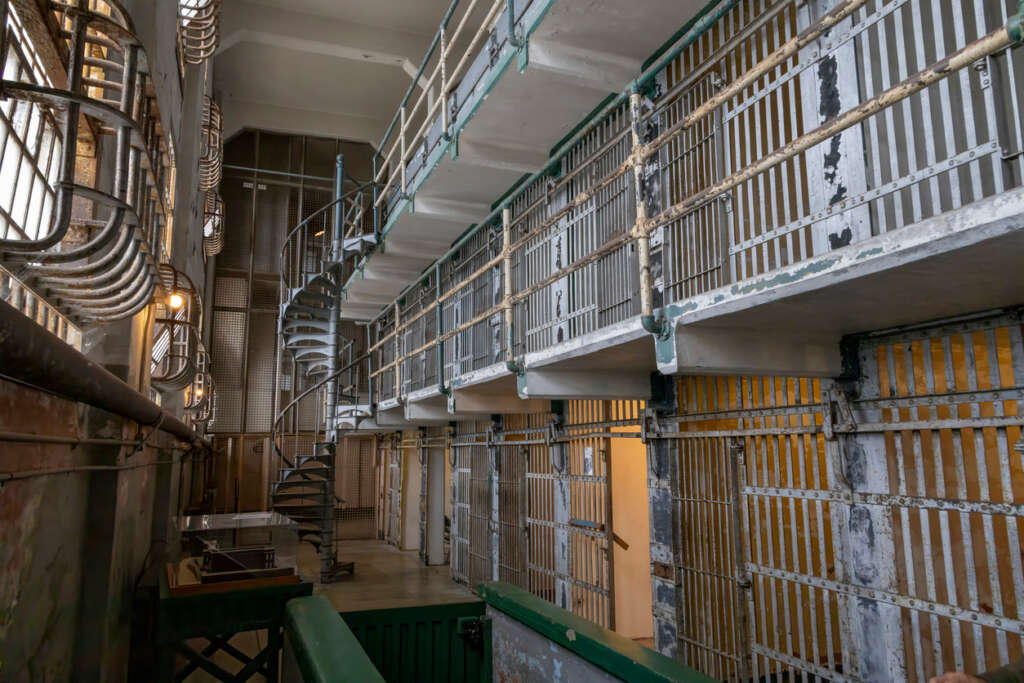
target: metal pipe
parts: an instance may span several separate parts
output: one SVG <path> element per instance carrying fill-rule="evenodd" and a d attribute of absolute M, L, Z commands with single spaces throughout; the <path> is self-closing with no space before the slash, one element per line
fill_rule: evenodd
<path fill-rule="evenodd" d="M 175 464 L 173 460 L 161 460 L 153 462 L 142 462 L 118 465 L 87 465 L 35 470 L 26 470 L 14 472 L 0 472 L 0 485 L 11 481 L 46 476 L 84 472 L 107 471 L 120 471 Z"/>
<path fill-rule="evenodd" d="M 444 360 L 443 349 L 444 341 L 442 337 L 443 322 L 442 318 L 443 308 L 435 303 L 439 300 L 441 291 L 441 281 L 440 262 L 435 262 L 434 268 L 435 272 L 435 291 L 436 297 L 434 307 L 436 308 L 435 317 L 435 334 L 437 354 L 437 371 L 438 386 L 442 395 L 448 395 L 451 391 L 445 387 L 444 380 Z"/>
<path fill-rule="evenodd" d="M 503 297 L 506 349 L 506 364 L 514 362 L 513 324 L 514 312 L 512 300 L 512 280 L 511 276 L 512 260 L 511 227 L 511 208 L 505 207 L 502 212 L 503 233 L 502 237 L 503 243 L 502 255 L 503 259 Z"/>
<path fill-rule="evenodd" d="M 79 402 L 85 403 L 132 420 L 146 426 L 153 426 L 187 443 L 212 449 L 212 444 L 188 426 L 136 391 L 98 364 L 92 361 L 7 303 L 0 301 L 0 367 L 4 375 Z"/>
<path fill-rule="evenodd" d="M 344 216 L 343 193 L 344 177 L 344 157 L 340 154 L 336 156 L 335 197 L 333 216 L 334 220 L 329 260 L 333 263 L 330 270 L 340 274 L 340 263 L 343 250 L 344 230 L 343 220 Z M 339 356 L 342 298 L 339 291 L 334 297 L 328 322 L 327 372 L 328 376 L 333 375 L 340 360 Z M 325 382 L 325 433 L 330 441 L 336 441 L 337 435 L 335 428 L 340 379 L 336 377 Z M 304 286 L 300 281 L 299 286 Z"/>
<path fill-rule="evenodd" d="M 76 445 L 138 446 L 144 444 L 145 440 L 134 440 L 99 438 L 64 437 L 25 433 L 0 431 L 0 442 Z"/>
<path fill-rule="evenodd" d="M 654 315 L 653 306 L 653 289 L 651 279 L 650 252 L 650 235 L 646 234 L 638 239 L 638 257 L 640 273 L 640 287 L 641 321 L 643 327 L 647 332 L 655 333 L 659 331 Z M 646 199 L 644 191 L 643 164 L 633 164 L 633 176 L 635 191 L 636 224 L 646 223 L 647 215 Z M 634 149 L 639 148 L 643 142 L 640 130 L 641 120 L 641 95 L 635 92 L 630 95 L 631 138 Z"/>

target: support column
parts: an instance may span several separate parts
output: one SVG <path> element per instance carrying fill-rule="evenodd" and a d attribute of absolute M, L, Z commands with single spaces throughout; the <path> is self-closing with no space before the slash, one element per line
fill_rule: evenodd
<path fill-rule="evenodd" d="M 885 433 L 839 434 L 829 428 L 825 434 L 828 457 L 827 471 L 831 488 L 842 492 L 847 502 L 833 506 L 833 535 L 839 539 L 841 552 L 836 553 L 838 560 L 836 581 L 897 593 L 902 592 L 896 577 L 895 552 L 891 507 L 861 505 L 852 502 L 849 494 L 888 492 L 890 488 Z M 863 680 L 907 680 L 901 612 L 900 607 L 864 597 L 848 596 L 842 601 L 845 629 L 844 637 L 849 646 L 843 654 L 843 669 Z M 854 419 L 845 391 L 838 385 L 829 390 L 826 421 L 837 427 L 852 425 Z M 877 377 L 876 358 L 869 352 L 859 357 L 860 368 L 866 377 Z M 876 382 L 866 381 L 858 394 L 864 398 L 877 398 Z M 860 417 L 871 422 L 884 422 L 879 408 Z"/>
<path fill-rule="evenodd" d="M 492 422 L 488 435 L 488 487 L 490 503 L 490 515 L 488 529 L 490 537 L 491 569 L 491 580 L 498 581 L 500 574 L 500 504 L 499 491 L 500 469 L 500 445 L 497 440 L 503 428 L 503 417 L 499 415 L 492 415 Z"/>
<path fill-rule="evenodd" d="M 651 375 L 652 397 L 644 414 L 648 462 L 647 476 L 649 501 L 652 604 L 655 650 L 673 659 L 677 655 L 679 625 L 682 605 L 681 578 L 677 569 L 680 555 L 679 546 L 680 512 L 678 508 L 678 466 L 674 440 L 658 437 L 658 419 L 677 414 L 677 397 L 674 378 L 655 373 Z"/>
<path fill-rule="evenodd" d="M 429 479 L 428 474 L 429 458 L 426 433 L 424 427 L 418 428 L 419 456 L 421 467 L 421 494 L 419 500 L 420 528 L 419 556 L 424 565 L 429 564 L 427 553 L 427 540 L 428 526 L 427 501 L 429 493 Z"/>
<path fill-rule="evenodd" d="M 571 487 L 567 448 L 566 443 L 559 440 L 564 432 L 564 415 L 562 401 L 552 402 L 552 418 L 549 439 L 552 443 L 549 447 L 552 468 L 555 473 L 553 500 L 554 541 L 555 599 L 555 605 L 570 611 L 572 570 L 569 547 L 569 529 L 571 510 Z"/>

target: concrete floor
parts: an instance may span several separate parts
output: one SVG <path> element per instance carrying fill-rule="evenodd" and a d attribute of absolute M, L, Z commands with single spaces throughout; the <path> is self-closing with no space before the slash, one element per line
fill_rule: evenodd
<path fill-rule="evenodd" d="M 313 592 L 326 596 L 340 612 L 472 601 L 478 599 L 468 588 L 452 581 L 449 566 L 423 567 L 415 550 L 403 551 L 378 540 L 342 541 L 340 559 L 355 562 L 355 575 L 330 585 L 316 585 Z M 309 544 L 300 544 L 298 561 L 300 573 L 304 578 L 317 577 L 319 570 L 319 557 Z M 256 653 L 266 641 L 266 631 L 238 634 L 230 643 L 249 654 Z M 219 652 L 215 657 L 218 664 L 232 671 L 241 667 L 230 658 Z M 188 683 L 205 683 L 216 680 L 200 670 L 186 679 Z M 635 642 L 653 649 L 653 638 L 637 638 Z"/>
<path fill-rule="evenodd" d="M 378 609 L 470 601 L 477 599 L 469 589 L 452 581 L 449 566 L 423 567 L 416 550 L 403 551 L 378 540 L 341 541 L 340 560 L 355 562 L 355 574 L 330 585 L 315 585 L 314 592 L 326 596 L 339 611 Z M 312 546 L 302 542 L 298 552 L 299 571 L 303 578 L 315 580 L 319 574 L 319 558 Z M 260 650 L 266 642 L 266 631 L 237 634 L 230 643 L 250 656 Z M 237 671 L 242 666 L 222 652 L 214 655 L 214 661 L 229 671 Z M 217 680 L 205 672 L 197 671 L 186 679 L 187 683 L 206 683 Z M 205 641 L 197 641 L 192 644 L 200 648 L 205 645 Z"/>
<path fill-rule="evenodd" d="M 316 585 L 315 592 L 328 598 L 339 611 L 365 610 L 471 601 L 477 599 L 468 588 L 453 582 L 448 565 L 428 567 L 423 566 L 415 550 L 402 551 L 381 541 L 373 540 L 341 541 L 339 560 L 355 562 L 355 574 L 330 585 Z M 311 545 L 301 543 L 299 551 L 299 569 L 303 576 L 315 576 L 319 569 L 319 560 Z"/>

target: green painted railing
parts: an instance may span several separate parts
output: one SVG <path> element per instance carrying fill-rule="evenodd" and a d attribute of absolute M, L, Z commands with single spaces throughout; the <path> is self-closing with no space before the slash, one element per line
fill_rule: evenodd
<path fill-rule="evenodd" d="M 304 683 L 381 682 L 385 680 L 365 652 L 360 642 L 327 599 L 321 595 L 294 599 L 287 603 L 285 610 L 285 636 Z"/>
<path fill-rule="evenodd" d="M 480 584 L 478 594 L 487 604 L 583 659 L 615 676 L 631 683 L 666 683 L 672 681 L 683 681 L 689 683 L 711 683 L 714 679 L 636 643 L 632 640 L 573 614 L 522 589 L 503 582 Z"/>
<path fill-rule="evenodd" d="M 440 681 L 486 683 L 491 680 L 490 637 L 481 619 L 485 610 L 484 602 L 473 602 L 350 612 L 342 612 L 341 616 L 383 678 L 390 683 Z"/>

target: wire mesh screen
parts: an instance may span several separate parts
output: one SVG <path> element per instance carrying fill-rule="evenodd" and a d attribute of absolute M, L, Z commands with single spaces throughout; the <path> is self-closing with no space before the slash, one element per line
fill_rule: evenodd
<path fill-rule="evenodd" d="M 248 348 L 248 355 L 246 363 L 245 432 L 269 432 L 273 419 L 276 366 L 276 314 L 272 312 L 254 312 L 249 313 Z"/>
<path fill-rule="evenodd" d="M 214 414 L 211 426 L 211 431 L 218 432 L 237 433 L 241 431 L 242 408 L 242 384 L 244 361 L 244 342 L 246 335 L 246 314 L 242 312 L 214 310 L 213 315 L 211 356 L 217 360 L 212 367 L 212 375 L 218 389 L 214 396 Z"/>
<path fill-rule="evenodd" d="M 336 508 L 335 536 L 340 539 L 369 539 L 375 537 L 377 525 L 374 456 L 374 437 L 349 437 L 344 440 L 338 451 L 335 462 L 336 472 L 336 492 L 343 500 Z"/>

